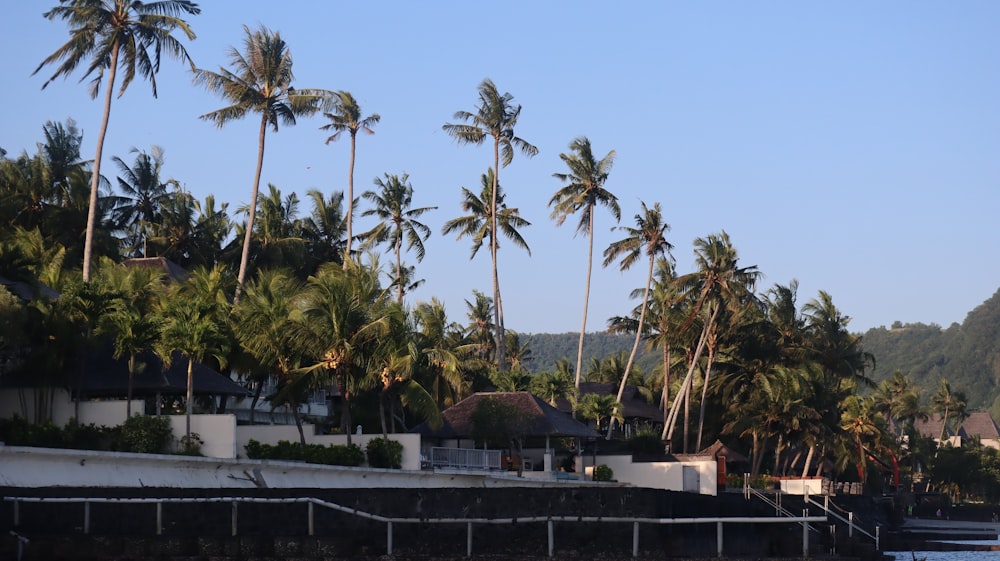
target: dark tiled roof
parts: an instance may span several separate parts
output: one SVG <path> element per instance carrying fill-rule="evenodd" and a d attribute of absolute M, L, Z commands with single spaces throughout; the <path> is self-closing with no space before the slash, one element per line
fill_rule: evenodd
<path fill-rule="evenodd" d="M 488 398 L 499 399 L 523 412 L 528 419 L 527 436 L 579 437 L 589 438 L 601 436 L 585 425 L 573 419 L 568 415 L 554 408 L 529 392 L 480 392 L 472 395 L 442 412 L 442 425 L 435 431 L 425 422 L 410 430 L 424 436 L 436 438 L 470 438 L 473 432 L 472 415 L 481 401 Z"/>
<path fill-rule="evenodd" d="M 914 427 L 920 435 L 936 439 L 941 436 L 942 424 L 942 420 L 940 414 L 935 413 L 935 414 L 930 415 L 927 421 L 917 420 L 914 423 Z M 950 428 L 945 431 L 945 438 L 953 436 L 953 433 Z"/>
<path fill-rule="evenodd" d="M 78 377 L 75 373 L 66 377 L 70 390 L 79 391 L 86 397 L 124 397 L 127 393 L 128 376 L 127 357 L 114 359 L 112 349 L 108 345 L 105 349 L 91 352 L 85 361 L 85 367 Z M 179 353 L 174 353 L 171 365 L 167 369 L 154 353 L 143 353 L 137 359 L 139 373 L 134 374 L 133 387 L 133 396 L 137 398 L 159 394 L 170 395 L 185 395 L 187 386 L 187 359 Z M 225 395 L 244 396 L 249 394 L 247 389 L 204 364 L 195 363 L 192 371 L 193 393 L 197 395 Z M 24 372 L 5 375 L 2 379 L 4 387 L 35 387 L 38 378 Z"/>
<path fill-rule="evenodd" d="M 976 436 L 984 440 L 995 440 L 1000 439 L 1000 430 L 996 422 L 988 412 L 974 412 L 964 421 L 958 431 L 958 435 L 966 438 Z"/>
<path fill-rule="evenodd" d="M 35 298 L 42 297 L 50 299 L 57 299 L 59 295 L 58 292 L 40 283 L 34 285 L 27 282 L 16 281 L 0 276 L 0 286 L 4 287 L 13 294 L 24 300 L 34 300 Z"/>

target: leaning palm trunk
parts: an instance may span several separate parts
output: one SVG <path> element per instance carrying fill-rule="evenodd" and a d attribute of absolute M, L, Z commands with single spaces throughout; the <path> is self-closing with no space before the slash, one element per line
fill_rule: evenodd
<path fill-rule="evenodd" d="M 654 267 L 654 254 L 650 253 L 650 258 L 648 276 L 641 308 L 640 316 L 633 345 L 618 389 L 615 406 L 608 429 L 607 438 L 610 439 L 615 422 L 616 413 L 621 413 L 623 418 L 622 404 L 623 396 L 625 387 L 628 381 L 629 375 L 635 359 L 641 339 L 648 304 L 648 300 Z"/>
<path fill-rule="evenodd" d="M 809 450 L 803 467 L 802 474 L 804 477 L 808 475 L 811 464 L 812 459 L 814 455 L 815 449 L 815 444 L 809 445 Z"/>
<path fill-rule="evenodd" d="M 490 239 L 493 268 L 494 314 L 495 319 L 496 347 L 496 356 L 497 368 L 500 372 L 506 370 L 506 351 L 505 332 L 498 274 L 498 238 L 497 199 L 499 164 L 499 138 L 494 143 L 494 170 L 491 200 L 491 234 Z"/>
<path fill-rule="evenodd" d="M 185 442 L 189 444 L 191 435 L 191 419 L 193 408 L 193 366 L 194 360 L 192 357 L 188 357 L 187 379 L 186 400 L 186 423 Z"/>
<path fill-rule="evenodd" d="M 708 354 L 702 391 L 699 415 L 697 446 L 696 450 L 701 450 L 703 441 L 703 431 L 707 402 L 707 398 L 709 383 L 715 356 L 715 343 L 708 345 Z M 714 335 L 710 335 L 710 338 L 714 339 Z"/>
<path fill-rule="evenodd" d="M 234 305 L 238 303 L 245 280 L 248 265 L 249 251 L 252 238 L 252 234 L 256 211 L 265 145 L 265 141 L 267 120 L 266 115 L 262 118 L 259 135 L 258 148 L 258 156 L 248 215 L 247 223 L 245 232 L 240 265 L 234 299 Z"/>
<path fill-rule="evenodd" d="M 575 385 L 576 391 L 580 389 L 582 370 L 582 359 L 589 304 L 589 296 L 591 283 L 593 255 L 593 215 L 591 213 L 589 229 L 588 263 L 585 288 L 583 315 L 580 335 L 578 343 L 578 354 L 575 372 Z"/>
<path fill-rule="evenodd" d="M 111 61 L 109 67 L 109 78 L 106 90 L 102 123 L 98 136 L 92 174 L 87 223 L 85 239 L 83 262 L 83 282 L 89 282 L 91 278 L 91 264 L 93 253 L 93 238 L 96 225 L 96 211 L 100 178 L 100 169 L 104 143 L 109 121 L 112 97 L 116 75 L 119 50 L 119 44 L 116 39 L 112 47 Z"/>
<path fill-rule="evenodd" d="M 691 384 L 694 371 L 706 344 L 708 336 L 708 324 L 714 322 L 718 309 L 716 309 L 711 319 L 703 328 L 695 352 L 690 361 L 687 374 L 686 375 L 680 391 L 675 399 L 668 417 L 668 422 L 665 426 L 661 439 L 665 441 L 671 438 L 675 427 L 680 399 L 690 391 Z"/>

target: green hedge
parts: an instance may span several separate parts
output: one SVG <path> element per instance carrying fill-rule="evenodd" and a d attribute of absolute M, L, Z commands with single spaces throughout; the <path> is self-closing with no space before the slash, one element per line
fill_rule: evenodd
<path fill-rule="evenodd" d="M 401 443 L 397 441 L 385 438 L 376 438 L 369 441 L 366 448 L 369 467 L 380 468 L 401 469 L 402 465 L 402 457 L 403 447 Z"/>
<path fill-rule="evenodd" d="M 348 466 L 361 466 L 365 460 L 365 452 L 358 446 L 353 444 L 347 445 L 334 445 L 324 446 L 316 444 L 308 444 L 292 443 L 286 440 L 281 440 L 275 445 L 264 444 L 251 439 L 245 447 L 247 457 L 251 459 L 266 459 L 300 461 L 317 464 Z"/>

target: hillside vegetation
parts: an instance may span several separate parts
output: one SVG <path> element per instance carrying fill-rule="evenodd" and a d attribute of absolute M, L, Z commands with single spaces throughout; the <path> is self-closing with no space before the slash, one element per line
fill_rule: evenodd
<path fill-rule="evenodd" d="M 898 369 L 922 389 L 925 403 L 942 379 L 947 379 L 955 390 L 966 392 L 970 409 L 990 410 L 995 418 L 1000 418 L 1000 313 L 1000 290 L 990 298 L 970 312 L 961 324 L 955 323 L 946 328 L 936 325 L 919 323 L 907 324 L 895 323 L 889 328 L 881 327 L 868 330 L 863 336 L 864 349 L 876 357 L 876 367 L 870 376 L 879 383 Z"/>

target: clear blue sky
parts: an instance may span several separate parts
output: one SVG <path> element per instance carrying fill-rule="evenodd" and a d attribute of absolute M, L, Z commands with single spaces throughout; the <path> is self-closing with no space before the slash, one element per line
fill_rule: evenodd
<path fill-rule="evenodd" d="M 452 320 L 464 323 L 473 288 L 491 294 L 488 251 L 469 261 L 469 242 L 440 235 L 442 222 L 460 215 L 460 187 L 479 188 L 479 177 L 493 161 L 490 148 L 459 146 L 440 129 L 459 110 L 474 110 L 478 83 L 487 76 L 524 106 L 517 134 L 540 148 L 533 160 L 519 155 L 499 176 L 510 202 L 533 225 L 521 231 L 533 250 L 531 256 L 507 244 L 500 249 L 501 283 L 507 328 L 529 333 L 580 330 L 587 239 L 574 236 L 574 222 L 555 228 L 547 203 L 560 184 L 551 174 L 566 171 L 559 157 L 573 137 L 587 135 L 599 156 L 614 148 L 619 155 L 606 187 L 620 198 L 624 224 L 631 225 L 641 201 L 662 203 L 680 273 L 693 270 L 692 240 L 726 229 L 746 265 L 757 265 L 765 275 L 759 290 L 798 278 L 800 306 L 825 289 L 858 331 L 896 321 L 951 324 L 995 293 L 1000 283 L 997 214 L 1000 209 L 1000 3 L 991 1 L 779 2 L 347 2 L 299 1 L 282 4 L 254 1 L 202 3 L 203 13 L 188 20 L 199 37 L 186 47 L 198 67 L 216 70 L 243 38 L 241 26 L 263 24 L 282 33 L 294 55 L 295 86 L 350 90 L 367 113 L 382 115 L 374 136 L 359 137 L 355 181 L 359 193 L 384 173 L 409 173 L 417 206 L 439 206 L 423 220 L 434 230 L 423 263 L 407 258 L 426 282 L 410 301 L 441 298 Z M 109 157 L 160 144 L 165 150 L 165 172 L 201 198 L 211 193 L 234 209 L 249 201 L 256 151 L 256 117 L 218 129 L 197 116 L 223 106 L 222 100 L 192 85 L 186 67 L 168 58 L 158 76 L 159 98 L 153 99 L 148 84 L 137 81 L 113 104 L 103 172 L 112 174 Z M 0 95 L 0 144 L 13 156 L 35 147 L 45 121 L 73 118 L 84 131 L 84 156 L 92 157 L 101 111 L 101 100 L 90 100 L 80 73 L 40 89 L 48 74 L 30 76 L 37 64 L 68 38 L 66 26 L 41 16 L 55 1 L 10 2 L 0 23 L 0 49 L 8 62 Z M 348 141 L 327 144 L 317 116 L 268 136 L 262 188 L 269 182 L 288 192 L 347 190 Z M 607 317 L 626 313 L 636 304 L 627 295 L 646 281 L 641 264 L 626 272 L 596 266 L 587 331 L 603 330 Z M 595 254 L 621 236 L 604 210 L 597 215 Z M 359 217 L 355 232 L 372 226 Z"/>

